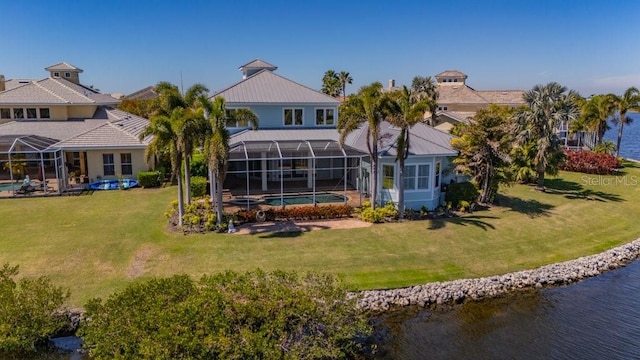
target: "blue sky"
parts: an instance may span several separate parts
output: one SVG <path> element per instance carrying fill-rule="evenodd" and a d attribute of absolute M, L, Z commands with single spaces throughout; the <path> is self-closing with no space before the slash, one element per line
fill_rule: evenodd
<path fill-rule="evenodd" d="M 258 57 L 279 67 L 277 73 L 313 88 L 320 88 L 322 75 L 328 69 L 350 72 L 354 80 L 347 93 L 376 80 L 386 84 L 392 78 L 398 84 L 409 84 L 414 76 L 434 75 L 447 69 L 457 69 L 469 75 L 468 84 L 477 89 L 529 89 L 536 84 L 556 81 L 585 95 L 609 92 L 620 93 L 629 86 L 640 86 L 640 1 L 600 1 L 578 0 L 544 1 L 525 0 L 499 1 L 332 1 L 161 1 L 22 1 L 0 0 L 0 73 L 7 78 L 43 78 L 45 67 L 64 60 L 85 70 L 80 80 L 105 92 L 129 93 L 160 81 L 180 82 L 181 72 L 185 88 L 197 82 L 205 83 L 213 92 L 242 79 L 237 67 Z"/>

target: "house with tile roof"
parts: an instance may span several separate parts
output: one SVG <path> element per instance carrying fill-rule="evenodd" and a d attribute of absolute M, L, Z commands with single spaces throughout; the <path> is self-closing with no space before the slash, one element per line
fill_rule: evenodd
<path fill-rule="evenodd" d="M 49 77 L 36 80 L 8 80 L 0 84 L 0 136 L 5 139 L 32 136 L 49 139 L 50 143 L 47 149 L 41 149 L 37 152 L 17 148 L 13 145 L 0 145 L 0 152 L 8 155 L 1 161 L 8 161 L 12 153 L 7 153 L 10 147 L 14 153 L 27 158 L 27 173 L 43 173 L 48 178 L 55 178 L 60 185 L 58 190 L 62 191 L 68 183 L 67 175 L 72 172 L 88 182 L 100 179 L 110 179 L 121 176 L 134 178 L 138 172 L 148 170 L 144 153 L 150 139 L 139 140 L 139 135 L 148 124 L 148 120 L 119 110 L 115 107 L 120 101 L 81 84 L 79 75 L 84 70 L 64 62 L 44 68 L 49 72 Z M 4 167 L 0 167 L 0 178 L 6 179 L 14 176 Z M 62 159 L 44 159 L 58 150 L 61 154 Z M 29 162 L 30 157 L 40 157 L 39 161 Z"/>
<path fill-rule="evenodd" d="M 339 143 L 339 133 L 336 128 L 339 114 L 339 101 L 320 92 L 275 73 L 277 67 L 262 60 L 257 59 L 241 66 L 242 80 L 215 93 L 212 97 L 221 96 L 225 98 L 228 112 L 243 108 L 252 110 L 259 118 L 259 128 L 256 132 L 247 128 L 247 124 L 227 123 L 230 133 L 230 162 L 224 187 L 233 194 L 249 203 L 250 195 L 266 193 L 282 197 L 282 204 L 287 204 L 283 197 L 289 193 L 306 193 L 316 201 L 316 195 L 323 192 L 344 193 L 344 197 L 358 195 L 362 200 L 373 191 L 377 191 L 380 202 L 397 201 L 398 175 L 396 156 L 396 140 L 399 130 L 385 123 L 381 131 L 383 140 L 378 156 L 381 163 L 378 174 L 370 174 L 370 164 L 366 141 L 366 125 L 349 135 L 342 147 Z M 419 209 L 422 205 L 432 209 L 442 202 L 441 183 L 449 182 L 450 176 L 443 171 L 449 164 L 448 157 L 458 154 L 450 145 L 451 135 L 419 123 L 411 131 L 412 139 L 405 171 L 405 196 L 407 208 Z M 370 189 L 372 175 L 378 177 L 378 189 Z"/>
<path fill-rule="evenodd" d="M 446 70 L 436 75 L 438 99 L 438 123 L 435 128 L 445 131 L 449 131 L 457 123 L 461 122 L 466 123 L 479 110 L 487 107 L 492 104 L 504 105 L 514 107 L 524 105 L 523 95 L 525 91 L 519 90 L 493 90 L 487 91 L 481 90 L 477 90 L 467 85 L 467 75 L 457 70 Z"/>

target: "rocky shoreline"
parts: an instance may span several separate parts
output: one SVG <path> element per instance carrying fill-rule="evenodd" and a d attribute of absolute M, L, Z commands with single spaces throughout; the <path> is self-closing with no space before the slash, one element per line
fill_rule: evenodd
<path fill-rule="evenodd" d="M 499 275 L 479 278 L 430 283 L 424 285 L 385 290 L 374 290 L 364 291 L 359 294 L 358 306 L 362 309 L 376 313 L 386 311 L 393 308 L 407 306 L 418 306 L 425 307 L 458 303 L 468 300 L 479 300 L 485 298 L 499 297 L 513 291 L 531 288 L 538 288 L 568 284 L 601 274 L 606 271 L 618 268 L 640 258 L 640 238 L 632 242 L 595 255 L 587 256 L 564 262 L 547 265 L 534 269 Z"/>

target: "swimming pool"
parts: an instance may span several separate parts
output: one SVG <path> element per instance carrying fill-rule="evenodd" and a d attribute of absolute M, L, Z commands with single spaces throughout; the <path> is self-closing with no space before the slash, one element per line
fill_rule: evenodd
<path fill-rule="evenodd" d="M 15 182 L 17 183 L 13 183 L 13 187 L 11 183 L 1 183 L 0 186 L 0 191 L 7 191 L 18 190 L 22 186 L 22 182 Z"/>
<path fill-rule="evenodd" d="M 266 196 L 261 199 L 264 205 L 276 206 L 289 205 L 294 205 L 313 204 L 313 193 L 306 193 L 304 194 L 286 194 L 281 197 L 279 196 Z M 328 193 L 316 193 L 315 198 L 316 203 L 332 203 L 345 202 L 347 198 L 343 195 Z"/>

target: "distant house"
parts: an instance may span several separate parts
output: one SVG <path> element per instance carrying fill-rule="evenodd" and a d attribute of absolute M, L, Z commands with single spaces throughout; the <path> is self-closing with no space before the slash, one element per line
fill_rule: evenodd
<path fill-rule="evenodd" d="M 312 199 L 319 199 L 322 192 L 353 194 L 363 197 L 377 190 L 381 203 L 397 200 L 398 166 L 395 160 L 395 139 L 399 131 L 385 123 L 383 127 L 384 142 L 380 148 L 380 174 L 369 175 L 369 158 L 366 148 L 366 126 L 361 127 L 347 138 L 343 148 L 338 144 L 339 134 L 336 128 L 339 112 L 339 100 L 274 73 L 277 67 L 262 60 L 257 59 L 239 67 L 243 75 L 242 80 L 215 93 L 213 97 L 220 96 L 225 98 L 229 113 L 244 107 L 251 110 L 259 117 L 259 130 L 253 131 L 247 128 L 247 124 L 231 122 L 227 124 L 231 134 L 230 166 L 224 187 L 238 197 L 248 199 L 251 194 L 269 194 L 284 198 L 289 193 L 305 193 Z M 432 208 L 441 203 L 441 183 L 450 179 L 444 179 L 444 169 L 449 165 L 447 157 L 456 155 L 450 144 L 451 135 L 421 124 L 412 129 L 412 140 L 406 172 L 408 176 L 405 180 L 407 207 L 418 209 L 423 205 Z M 378 176 L 379 189 L 369 189 L 371 176 Z"/>
<path fill-rule="evenodd" d="M 59 191 L 63 191 L 68 184 L 68 175 L 72 172 L 86 182 L 119 177 L 135 177 L 137 173 L 148 169 L 144 153 L 150 139 L 139 140 L 138 136 L 148 124 L 148 120 L 116 109 L 119 100 L 81 84 L 79 75 L 84 70 L 64 62 L 46 68 L 50 76 L 37 80 L 11 79 L 0 83 L 0 151 L 3 155 L 2 162 L 26 158 L 28 172 L 33 178 L 37 172 L 40 177 L 57 180 Z M 46 139 L 41 146 L 30 147 L 17 140 Z M 12 171 L 0 166 L 0 179 L 16 178 Z"/>
<path fill-rule="evenodd" d="M 435 127 L 444 131 L 450 131 L 455 124 L 460 122 L 467 123 L 475 114 L 479 110 L 487 107 L 491 104 L 503 105 L 514 107 L 524 105 L 524 101 L 523 96 L 525 92 L 521 90 L 476 90 L 466 84 L 467 75 L 457 70 L 447 70 L 436 75 L 438 99 L 438 125 Z"/>

